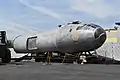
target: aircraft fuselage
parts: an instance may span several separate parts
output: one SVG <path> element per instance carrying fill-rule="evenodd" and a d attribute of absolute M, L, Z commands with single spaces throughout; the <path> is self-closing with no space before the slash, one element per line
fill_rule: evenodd
<path fill-rule="evenodd" d="M 33 36 L 26 36 L 22 35 L 17 37 L 18 38 L 15 38 L 13 42 L 13 46 L 14 50 L 18 53 L 22 53 L 35 52 L 57 52 L 55 51 L 67 53 L 82 52 L 92 51 L 98 48 L 105 42 L 106 38 L 106 34 L 103 28 L 97 25 L 93 24 L 89 24 L 75 23 L 70 23 L 72 24 L 63 25 L 59 28 L 54 30 L 41 33 L 38 34 Z"/>

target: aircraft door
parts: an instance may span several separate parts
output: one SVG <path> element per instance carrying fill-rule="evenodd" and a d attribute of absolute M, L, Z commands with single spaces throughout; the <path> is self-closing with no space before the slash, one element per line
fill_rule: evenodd
<path fill-rule="evenodd" d="M 27 49 L 30 50 L 36 50 L 37 48 L 36 42 L 37 36 L 33 37 L 31 37 L 27 39 Z"/>

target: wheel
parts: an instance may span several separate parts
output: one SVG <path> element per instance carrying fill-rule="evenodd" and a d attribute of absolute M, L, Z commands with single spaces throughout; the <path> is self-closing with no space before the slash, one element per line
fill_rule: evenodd
<path fill-rule="evenodd" d="M 5 52 L 3 57 L 2 58 L 2 63 L 9 63 L 11 60 L 11 53 L 9 49 L 5 49 Z"/>

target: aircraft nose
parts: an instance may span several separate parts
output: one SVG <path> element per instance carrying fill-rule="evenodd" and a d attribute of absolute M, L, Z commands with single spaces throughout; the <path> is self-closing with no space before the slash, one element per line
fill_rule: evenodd
<path fill-rule="evenodd" d="M 95 39 L 99 39 L 101 41 L 99 42 L 104 42 L 106 39 L 106 33 L 104 29 L 100 27 L 101 28 L 97 28 L 95 31 L 95 34 L 94 35 Z"/>
<path fill-rule="evenodd" d="M 97 39 L 98 38 L 99 38 L 101 34 L 105 33 L 104 29 L 102 28 L 97 28 L 95 31 L 94 37 Z"/>

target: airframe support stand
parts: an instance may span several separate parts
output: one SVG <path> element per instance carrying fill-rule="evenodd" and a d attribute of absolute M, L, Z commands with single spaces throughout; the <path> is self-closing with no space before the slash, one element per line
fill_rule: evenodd
<path fill-rule="evenodd" d="M 81 64 L 83 64 L 87 62 L 86 58 L 89 54 L 91 56 L 93 55 L 89 52 L 80 52 L 79 55 L 79 60 L 82 60 Z M 87 53 L 88 53 L 88 54 L 87 55 Z"/>
<path fill-rule="evenodd" d="M 83 53 L 85 54 L 80 57 L 82 61 L 81 64 L 83 64 L 87 62 L 86 60 L 87 54 L 87 52 L 85 52 Z"/>
<path fill-rule="evenodd" d="M 79 64 L 84 64 L 86 61 L 86 56 L 87 56 L 85 51 L 83 55 L 83 52 L 81 52 L 78 54 L 78 58 L 79 62 L 78 60 L 79 63 L 81 59 L 83 61 Z"/>
<path fill-rule="evenodd" d="M 88 52 L 91 57 L 93 55 L 89 52 Z"/>
<path fill-rule="evenodd" d="M 80 52 L 81 53 L 76 53 L 75 57 L 73 61 L 73 64 L 79 64 L 80 57 L 82 53 Z"/>
<path fill-rule="evenodd" d="M 51 65 L 51 60 L 52 52 L 46 52 L 46 56 L 47 54 L 46 59 L 47 65 Z"/>
<path fill-rule="evenodd" d="M 65 55 L 63 59 L 61 64 L 63 64 L 66 58 L 67 54 L 66 52 Z"/>

